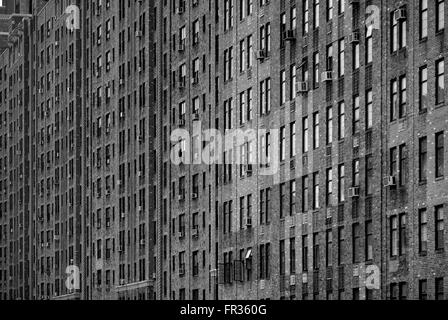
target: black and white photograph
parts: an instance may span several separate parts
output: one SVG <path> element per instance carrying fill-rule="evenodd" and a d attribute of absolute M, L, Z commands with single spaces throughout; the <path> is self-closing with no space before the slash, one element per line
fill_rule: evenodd
<path fill-rule="evenodd" d="M 324 307 L 355 300 L 448 300 L 448 180 L 448 115 L 445 62 L 448 57 L 448 10 L 442 0 L 0 0 L 0 301 L 23 300 L 51 304 L 56 301 L 113 301 L 117 304 L 140 300 L 172 319 L 241 318 L 270 319 L 309 300 Z"/>

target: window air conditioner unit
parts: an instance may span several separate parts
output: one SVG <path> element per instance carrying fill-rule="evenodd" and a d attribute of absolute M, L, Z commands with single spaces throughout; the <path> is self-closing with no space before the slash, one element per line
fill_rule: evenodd
<path fill-rule="evenodd" d="M 185 7 L 183 6 L 179 6 L 177 9 L 177 14 L 183 14 L 185 11 Z"/>
<path fill-rule="evenodd" d="M 349 188 L 349 197 L 352 198 L 358 198 L 360 195 L 360 188 L 358 187 L 351 187 L 353 188 Z"/>
<path fill-rule="evenodd" d="M 185 119 L 179 119 L 179 125 L 180 127 L 184 127 L 185 125 Z"/>
<path fill-rule="evenodd" d="M 196 111 L 194 114 L 193 112 L 193 121 L 199 121 L 200 119 L 199 120 L 199 115 Z"/>
<path fill-rule="evenodd" d="M 383 178 L 383 183 L 384 187 L 395 187 L 396 185 L 396 178 L 393 176 L 388 176 Z"/>
<path fill-rule="evenodd" d="M 333 72 L 331 71 L 326 71 L 322 73 L 322 81 L 324 82 L 328 82 L 333 80 Z"/>
<path fill-rule="evenodd" d="M 192 193 L 192 199 L 198 199 L 198 194 L 196 193 Z"/>
<path fill-rule="evenodd" d="M 405 20 L 406 18 L 406 9 L 402 8 L 400 8 L 394 11 L 394 19 L 398 21 Z"/>
<path fill-rule="evenodd" d="M 296 34 L 295 30 L 287 30 L 286 32 L 285 30 L 283 37 L 285 41 L 295 41 L 296 39 Z"/>
<path fill-rule="evenodd" d="M 360 39 L 360 33 L 356 31 L 350 34 L 348 39 L 349 41 L 349 43 L 359 43 Z"/>
<path fill-rule="evenodd" d="M 266 50 L 258 50 L 257 53 L 257 59 L 259 60 L 263 60 L 267 58 L 267 54 Z"/>
<path fill-rule="evenodd" d="M 308 92 L 309 91 L 309 87 L 308 82 L 297 82 L 296 87 L 296 92 L 299 94 L 304 94 Z"/>
<path fill-rule="evenodd" d="M 138 30 L 135 32 L 135 36 L 138 38 L 142 37 L 142 31 Z"/>

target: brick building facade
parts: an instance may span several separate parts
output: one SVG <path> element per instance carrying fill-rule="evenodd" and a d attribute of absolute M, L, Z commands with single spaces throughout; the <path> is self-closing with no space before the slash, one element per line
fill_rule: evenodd
<path fill-rule="evenodd" d="M 154 109 L 151 85 L 153 77 L 152 19 L 153 11 L 151 1 L 62 1 L 7 1 L 7 8 L 14 8 L 4 17 L 9 23 L 6 48 L 1 55 L 1 69 L 2 159 L 1 184 L 0 295 L 2 299 L 153 299 L 154 263 L 152 249 L 154 237 L 153 160 Z M 80 287 L 74 288 L 66 286 L 68 266 L 80 271 Z"/>
<path fill-rule="evenodd" d="M 367 299 L 444 298 L 446 263 L 443 213 L 446 209 L 445 150 L 447 123 L 444 60 L 447 53 L 444 1 L 249 1 L 165 1 L 156 4 L 157 128 L 157 229 L 157 299 Z M 172 153 L 184 162 L 209 152 L 207 138 L 196 140 L 194 130 L 198 122 L 205 129 L 218 129 L 221 133 L 254 128 L 258 133 L 241 146 L 231 140 L 233 160 L 241 160 L 237 165 L 219 164 L 172 164 Z M 247 159 L 265 159 L 267 154 L 274 174 L 266 175 L 266 165 L 251 164 Z M 170 134 L 177 129 L 186 129 L 191 135 L 191 141 L 177 136 L 170 142 Z"/>

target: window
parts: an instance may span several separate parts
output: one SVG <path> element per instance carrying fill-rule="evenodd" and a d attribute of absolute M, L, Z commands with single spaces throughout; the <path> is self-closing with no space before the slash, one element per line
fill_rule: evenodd
<path fill-rule="evenodd" d="M 280 130 L 280 161 L 285 161 L 286 157 L 286 129 L 285 127 L 281 127 Z"/>
<path fill-rule="evenodd" d="M 408 163 L 407 154 L 407 149 L 406 144 L 403 144 L 399 146 L 399 171 L 398 182 L 400 186 L 404 186 L 407 182 Z"/>
<path fill-rule="evenodd" d="M 399 215 L 399 255 L 401 256 L 405 254 L 406 250 L 407 243 L 406 228 L 406 215 L 407 214 L 403 213 Z"/>
<path fill-rule="evenodd" d="M 319 197 L 319 173 L 317 172 L 315 173 L 313 173 L 313 209 L 318 209 L 320 208 Z"/>
<path fill-rule="evenodd" d="M 419 300 L 426 300 L 428 299 L 427 288 L 427 280 L 425 279 L 421 279 L 423 280 L 419 280 Z"/>
<path fill-rule="evenodd" d="M 342 265 L 343 263 L 344 252 L 345 240 L 345 230 L 343 226 L 338 228 L 338 265 Z"/>
<path fill-rule="evenodd" d="M 313 73 L 314 89 L 318 88 L 320 79 L 319 76 L 319 53 L 317 52 L 316 51 L 313 55 Z"/>
<path fill-rule="evenodd" d="M 427 181 L 427 137 L 423 137 L 419 139 L 419 182 L 423 183 Z"/>
<path fill-rule="evenodd" d="M 333 257 L 332 252 L 333 254 L 333 233 L 331 229 L 330 229 L 326 231 L 326 266 L 328 267 L 332 266 Z"/>
<path fill-rule="evenodd" d="M 270 267 L 270 244 L 268 243 L 260 245 L 259 254 L 259 263 L 260 279 L 269 279 L 270 274 L 270 270 L 269 265 Z"/>
<path fill-rule="evenodd" d="M 373 159 L 372 155 L 368 155 L 365 159 L 366 174 L 365 178 L 366 190 L 366 195 L 371 195 L 373 190 L 372 191 L 373 185 Z"/>
<path fill-rule="evenodd" d="M 403 7 L 396 11 L 392 12 L 391 17 L 391 25 L 392 27 L 391 32 L 391 36 L 392 52 L 394 52 L 406 46 L 406 32 L 407 27 L 406 18 L 402 16 L 399 20 L 398 18 L 399 14 L 399 10 L 407 10 Z"/>
<path fill-rule="evenodd" d="M 359 133 L 360 131 L 360 100 L 359 95 L 356 95 L 353 99 L 353 135 L 355 135 Z"/>
<path fill-rule="evenodd" d="M 398 217 L 395 215 L 390 218 L 390 253 L 391 257 L 395 257 L 398 256 L 398 241 L 399 243 L 398 234 Z"/>
<path fill-rule="evenodd" d="M 373 25 L 371 25 L 366 28 L 366 63 L 368 64 L 373 62 Z"/>
<path fill-rule="evenodd" d="M 240 72 L 244 72 L 246 68 L 246 43 L 245 39 L 244 39 L 240 41 L 239 48 L 239 55 L 240 59 L 239 63 L 240 67 Z"/>
<path fill-rule="evenodd" d="M 353 55 L 352 60 L 353 58 L 352 67 L 353 65 L 353 70 L 355 70 L 359 69 L 360 65 L 360 44 L 358 43 L 353 43 L 352 47 L 353 49 Z"/>
<path fill-rule="evenodd" d="M 233 110 L 233 99 L 231 98 L 229 99 L 224 101 L 224 128 L 225 130 L 229 130 L 233 128 L 233 125 L 232 121 L 233 117 L 232 118 Z"/>
<path fill-rule="evenodd" d="M 428 35 L 428 0 L 420 0 L 420 17 L 419 15 L 420 23 L 420 27 L 419 31 L 420 39 L 426 38 Z"/>
<path fill-rule="evenodd" d="M 444 300 L 444 279 L 442 278 L 436 278 L 435 281 L 435 300 Z"/>
<path fill-rule="evenodd" d="M 345 40 L 344 38 L 339 40 L 338 50 L 338 76 L 340 77 L 344 76 L 345 72 Z"/>
<path fill-rule="evenodd" d="M 436 105 L 442 104 L 445 100 L 444 70 L 444 61 L 443 59 L 436 61 L 436 92 L 435 97 L 436 95 Z"/>
<path fill-rule="evenodd" d="M 394 147 L 390 149 L 390 176 L 397 177 L 398 168 L 397 161 L 397 147 Z"/>
<path fill-rule="evenodd" d="M 327 46 L 326 55 L 327 56 L 326 69 L 328 71 L 332 71 L 333 69 L 333 45 L 331 44 Z"/>
<path fill-rule="evenodd" d="M 421 253 L 425 253 L 427 252 L 428 242 L 428 221 L 427 210 L 424 208 L 419 210 L 419 228 L 418 232 L 419 246 L 419 252 Z"/>
<path fill-rule="evenodd" d="M 303 0 L 303 4 L 302 19 L 302 25 L 303 35 L 306 35 L 309 31 L 309 0 Z"/>
<path fill-rule="evenodd" d="M 398 118 L 403 118 L 406 114 L 406 104 L 407 100 L 406 91 L 406 76 L 402 76 L 397 79 L 393 79 L 391 82 L 391 102 L 390 117 L 390 121 L 394 121 Z"/>
<path fill-rule="evenodd" d="M 272 79 L 268 78 L 267 79 L 261 82 L 260 85 L 260 113 L 262 114 L 266 114 L 270 112 L 271 108 L 271 80 Z"/>
<path fill-rule="evenodd" d="M 282 13 L 280 16 L 280 48 L 284 48 L 285 46 L 285 40 L 286 24 L 286 13 Z"/>
<path fill-rule="evenodd" d="M 240 116 L 240 125 L 243 125 L 247 121 L 251 121 L 253 116 L 252 111 L 252 90 L 250 87 L 249 89 L 245 91 L 240 93 L 240 108 L 239 112 Z"/>
<path fill-rule="evenodd" d="M 444 132 L 440 132 L 435 135 L 435 176 L 436 178 L 440 178 L 444 176 Z"/>
<path fill-rule="evenodd" d="M 285 252 L 285 241 L 283 240 L 281 240 L 279 244 L 279 264 L 280 262 L 279 270 L 279 274 L 281 275 L 285 275 L 286 270 L 285 269 L 285 259 L 286 261 Z"/>
<path fill-rule="evenodd" d="M 438 250 L 443 250 L 444 248 L 444 217 L 443 206 L 439 206 L 435 207 L 435 249 Z"/>
<path fill-rule="evenodd" d="M 338 139 L 341 140 L 345 138 L 345 104 L 344 102 L 340 102 L 338 106 Z"/>
<path fill-rule="evenodd" d="M 289 250 L 290 250 L 289 254 L 290 258 L 290 272 L 291 274 L 295 274 L 296 272 L 296 263 L 295 258 L 296 260 L 295 238 L 291 238 L 290 241 Z"/>
<path fill-rule="evenodd" d="M 294 122 L 293 121 L 290 125 L 290 157 L 292 158 L 296 156 L 296 123 Z"/>
<path fill-rule="evenodd" d="M 303 130 L 302 137 L 303 135 L 302 144 L 302 151 L 303 153 L 307 153 L 309 150 L 309 134 L 308 121 L 308 117 L 304 117 L 302 123 L 303 123 L 302 130 Z"/>
<path fill-rule="evenodd" d="M 313 0 L 313 28 L 315 29 L 319 27 L 320 21 L 320 0 Z"/>
<path fill-rule="evenodd" d="M 308 176 L 304 176 L 302 179 L 302 212 L 304 213 L 309 210 L 308 209 L 309 205 L 308 206 L 309 196 L 309 191 L 308 180 L 309 180 Z"/>
<path fill-rule="evenodd" d="M 338 13 L 339 15 L 344 13 L 345 11 L 345 0 L 338 0 Z"/>
<path fill-rule="evenodd" d="M 326 137 L 326 141 L 327 145 L 331 145 L 333 141 L 333 109 L 331 106 L 327 108 L 327 126 Z"/>
<path fill-rule="evenodd" d="M 390 300 L 398 300 L 398 284 L 396 283 L 391 283 L 390 286 Z"/>
<path fill-rule="evenodd" d="M 353 186 L 355 187 L 359 187 L 360 184 L 359 179 L 359 160 L 357 159 L 355 160 L 353 160 Z"/>
<path fill-rule="evenodd" d="M 338 174 L 338 202 L 341 203 L 345 201 L 345 166 L 346 165 L 343 164 L 339 165 Z"/>
<path fill-rule="evenodd" d="M 280 205 L 279 212 L 280 210 L 280 219 L 284 218 L 285 205 L 286 201 L 285 202 L 286 197 L 285 188 L 286 186 L 283 182 L 279 187 Z"/>
<path fill-rule="evenodd" d="M 290 192 L 289 197 L 290 202 L 289 204 L 290 216 L 294 215 L 296 210 L 296 180 L 291 180 L 290 183 L 289 188 Z"/>
<path fill-rule="evenodd" d="M 333 189 L 333 172 L 332 168 L 328 168 L 326 172 L 326 206 L 330 206 L 332 205 Z"/>
<path fill-rule="evenodd" d="M 302 236 L 302 270 L 303 272 L 307 272 L 308 270 L 308 237 L 309 236 L 306 235 Z"/>
<path fill-rule="evenodd" d="M 266 188 L 268 189 L 260 190 L 260 224 L 267 224 L 269 223 L 270 205 L 270 200 L 271 188 Z"/>
<path fill-rule="evenodd" d="M 428 107 L 428 71 L 427 66 L 424 66 L 420 68 L 419 73 L 419 110 L 422 111 L 426 111 Z"/>
<path fill-rule="evenodd" d="M 233 5 L 234 0 L 224 0 L 224 30 L 226 31 L 233 27 L 234 3 Z"/>
<path fill-rule="evenodd" d="M 408 286 L 406 282 L 400 282 L 399 285 L 399 300 L 407 300 L 408 290 Z"/>
<path fill-rule="evenodd" d="M 398 117 L 401 119 L 406 116 L 406 109 L 407 97 L 406 93 L 407 87 L 406 76 L 401 76 L 399 80 L 399 102 Z"/>
<path fill-rule="evenodd" d="M 232 79 L 233 61 L 233 47 L 230 47 L 224 51 L 224 81 L 226 82 L 231 80 Z"/>
<path fill-rule="evenodd" d="M 270 37 L 271 29 L 270 23 L 268 23 L 260 27 L 260 50 L 266 51 L 264 52 L 269 55 L 269 54 L 271 50 L 271 41 Z"/>
<path fill-rule="evenodd" d="M 445 7 L 444 5 L 445 1 L 443 0 L 436 0 L 436 32 L 440 32 L 444 30 L 445 18 Z"/>
<path fill-rule="evenodd" d="M 373 126 L 373 99 L 372 90 L 368 90 L 366 93 L 366 128 L 367 130 L 372 128 Z"/>
<path fill-rule="evenodd" d="M 285 70 L 282 70 L 280 73 L 280 104 L 281 106 L 285 104 L 286 102 L 286 74 Z"/>
<path fill-rule="evenodd" d="M 393 79 L 391 82 L 391 102 L 390 117 L 390 121 L 395 121 L 396 119 L 396 115 L 398 107 L 399 102 L 398 97 L 398 84 L 397 79 Z"/>
<path fill-rule="evenodd" d="M 319 247 L 319 235 L 318 233 L 314 233 L 313 236 L 313 269 L 315 270 L 319 270 L 320 263 L 319 254 L 320 256 Z"/>
<path fill-rule="evenodd" d="M 361 245 L 360 247 L 361 241 L 360 227 L 359 223 L 354 223 L 352 226 L 352 249 L 353 263 L 359 263 L 360 261 L 360 253 Z"/>
<path fill-rule="evenodd" d="M 252 14 L 253 10 L 253 0 L 239 0 L 240 6 L 240 20 L 242 20 L 246 17 Z"/>
<path fill-rule="evenodd" d="M 320 136 L 319 135 L 319 113 L 317 112 L 313 114 L 313 148 L 314 150 L 319 148 L 320 145 L 319 140 Z"/>
<path fill-rule="evenodd" d="M 365 257 L 366 261 L 374 260 L 373 259 L 373 225 L 372 221 L 368 220 L 370 221 L 366 221 L 365 226 Z"/>
<path fill-rule="evenodd" d="M 294 100 L 296 98 L 297 94 L 296 90 L 297 76 L 297 69 L 295 64 L 290 67 L 290 84 L 289 88 L 290 92 L 290 100 Z"/>

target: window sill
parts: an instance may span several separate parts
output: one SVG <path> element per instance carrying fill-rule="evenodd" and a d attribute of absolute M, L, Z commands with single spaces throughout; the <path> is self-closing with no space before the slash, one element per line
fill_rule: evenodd
<path fill-rule="evenodd" d="M 443 176 L 441 177 L 435 178 L 435 182 L 439 182 L 444 181 L 444 177 Z"/>
<path fill-rule="evenodd" d="M 441 102 L 437 104 L 436 103 L 435 109 L 438 109 L 444 107 L 445 103 L 445 101 L 443 101 Z"/>

